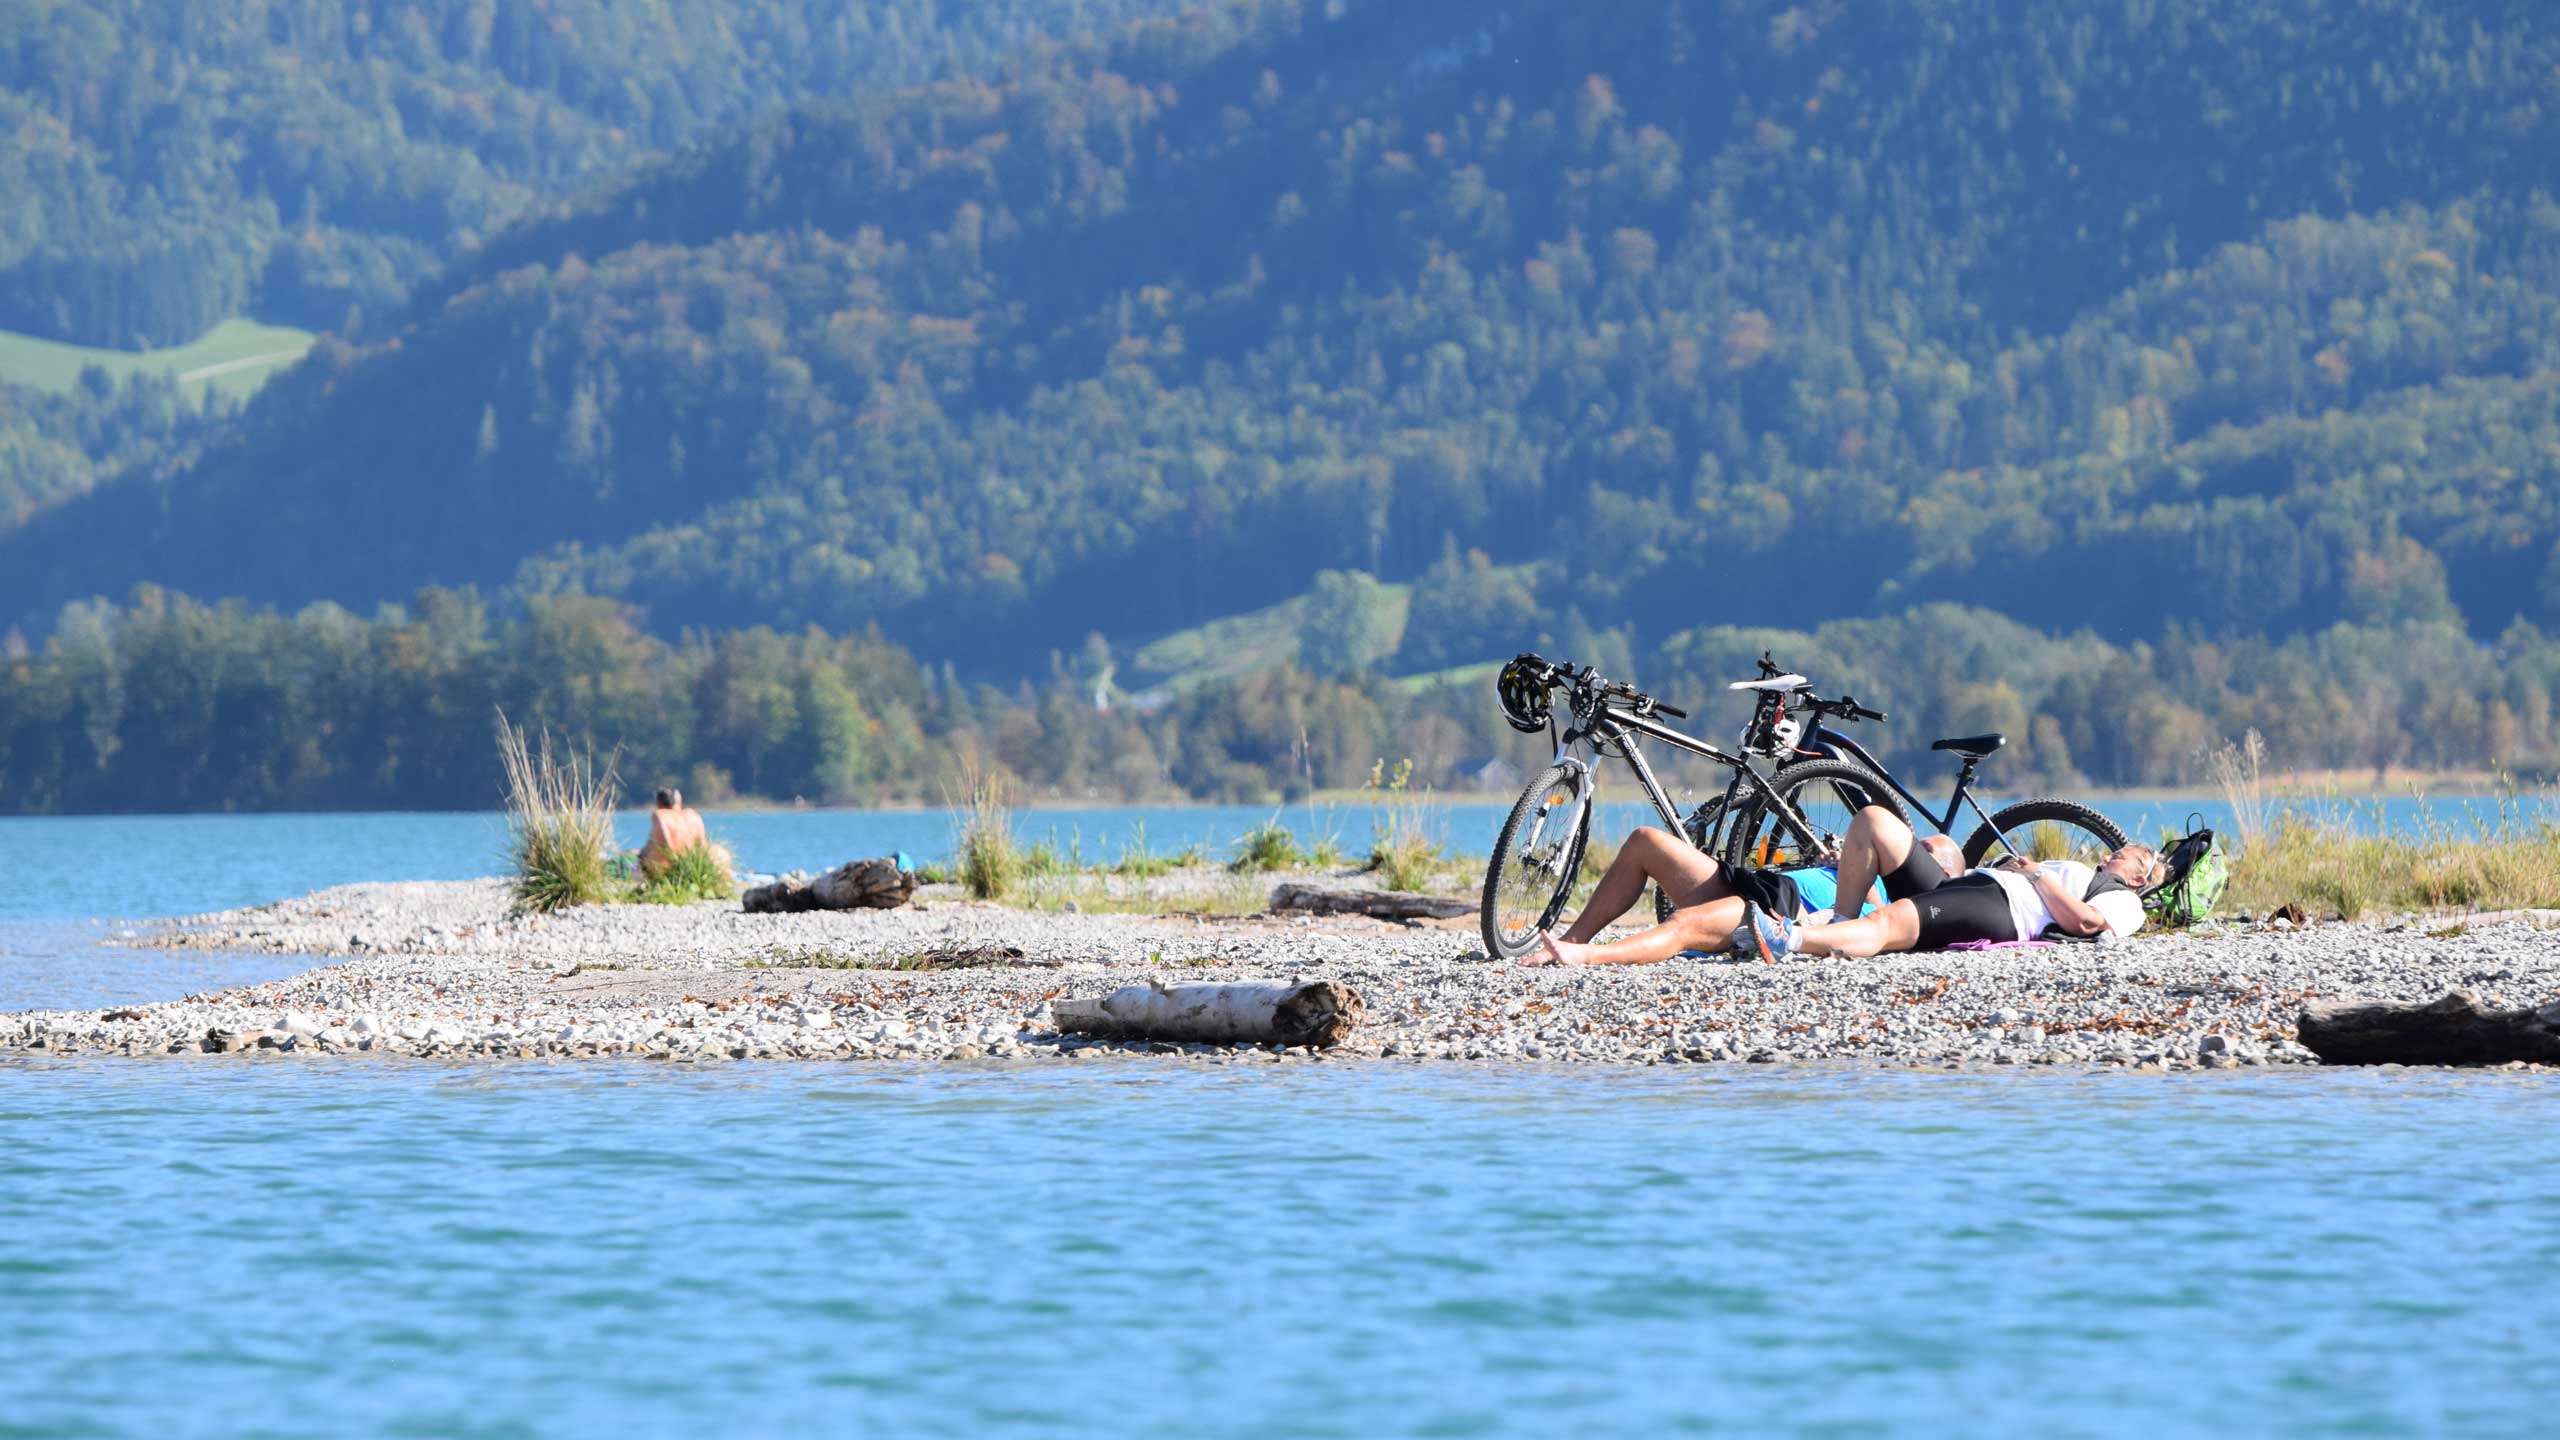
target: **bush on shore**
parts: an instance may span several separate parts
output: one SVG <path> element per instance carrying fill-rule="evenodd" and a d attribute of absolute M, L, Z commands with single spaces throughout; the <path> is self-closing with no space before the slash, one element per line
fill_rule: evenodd
<path fill-rule="evenodd" d="M 593 752 L 576 747 L 557 752 L 546 729 L 533 744 L 500 713 L 497 722 L 498 741 L 505 781 L 509 855 L 518 903 L 540 913 L 609 900 L 622 888 L 611 872 L 612 822 L 618 791 L 610 755 L 599 769 Z"/>
<path fill-rule="evenodd" d="M 1311 862 L 1300 848 L 1293 833 L 1276 816 L 1245 833 L 1238 842 L 1237 853 L 1227 866 L 1233 874 L 1253 874 L 1302 868 Z"/>
<path fill-rule="evenodd" d="M 1023 879 L 1024 860 L 1016 841 L 1008 787 L 1000 773 L 964 766 L 958 816 L 959 832 L 953 863 L 958 879 L 975 899 L 1002 900 Z"/>
<path fill-rule="evenodd" d="M 640 881 L 635 898 L 643 903 L 681 905 L 703 900 L 734 899 L 739 893 L 729 852 L 722 846 L 708 843 L 678 852 L 663 870 Z"/>

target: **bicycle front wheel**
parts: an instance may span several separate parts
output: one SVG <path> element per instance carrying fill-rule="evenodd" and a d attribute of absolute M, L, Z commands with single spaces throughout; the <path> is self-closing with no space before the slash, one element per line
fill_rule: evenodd
<path fill-rule="evenodd" d="M 2004 833 L 2020 855 L 2031 860 L 2076 860 L 2094 867 L 2128 839 L 2112 821 L 2086 806 L 2059 799 L 2042 798 L 2016 802 L 1993 813 L 1988 824 L 1978 827 L 1963 847 L 1967 866 L 1978 866 L 2010 852 L 2010 846 L 2001 844 Z"/>
<path fill-rule="evenodd" d="M 1835 759 L 1818 759 L 1785 766 L 1768 782 L 1804 822 L 1800 827 L 1767 803 L 1759 791 L 1746 788 L 1727 835 L 1723 864 L 1736 869 L 1783 869 L 1818 865 L 1835 851 L 1858 812 L 1867 805 L 1879 806 L 1908 823 L 1907 809 L 1889 787 L 1863 766 Z"/>
<path fill-rule="evenodd" d="M 1574 889 L 1591 824 L 1592 781 L 1587 769 L 1578 764 L 1559 762 L 1543 771 L 1520 796 L 1505 821 L 1486 872 L 1481 909 L 1482 934 L 1489 956 L 1516 960 L 1536 948 L 1538 935 L 1556 921 Z"/>

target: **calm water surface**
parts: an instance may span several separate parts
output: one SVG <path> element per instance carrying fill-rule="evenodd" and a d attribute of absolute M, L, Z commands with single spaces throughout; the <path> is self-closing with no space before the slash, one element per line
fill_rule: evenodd
<path fill-rule="evenodd" d="M 1028 1069 L 755 1066 L 716 1069 L 276 1063 L 0 1063 L 0 1432 L 53 1435 L 225 1431 L 428 1434 L 1794 1434 L 2543 1433 L 2560 1393 L 2547 1342 L 2560 1328 L 2560 1196 L 2547 1084 L 2503 1074 L 1958 1075 L 1747 1067 L 1561 1073 L 1338 1065 L 1194 1069 L 1159 1061 Z"/>
<path fill-rule="evenodd" d="M 170 916 L 255 904 L 325 886 L 367 880 L 472 878 L 502 869 L 505 826 L 496 812 L 0 817 L 0 920 Z M 1369 845 L 1377 815 L 1368 806 L 1174 806 L 1031 809 L 1017 813 L 1016 832 L 1025 843 L 1047 840 L 1090 863 L 1108 863 L 1138 848 L 1162 856 L 1196 846 L 1224 858 L 1247 831 L 1277 818 L 1305 843 L 1329 837 L 1355 853 Z M 903 851 L 923 861 L 948 855 L 956 828 L 947 811 L 809 810 L 710 812 L 709 826 L 750 870 L 824 869 L 851 859 Z M 1469 802 L 1428 806 L 1426 824 L 1454 854 L 1488 854 L 1509 803 Z M 2228 832 L 2227 805 L 2143 799 L 2100 799 L 2097 806 L 2134 835 L 2183 830 L 2191 813 Z M 2405 798 L 2337 804 L 2329 812 L 2352 824 L 2410 829 L 2420 806 Z M 2494 802 L 2455 796 L 2430 803 L 2438 823 L 2461 828 L 2492 813 Z M 1649 807 L 1620 802 L 1602 806 L 1603 831 L 1617 835 L 1654 819 Z M 648 833 L 644 811 L 619 817 L 620 841 L 635 849 Z"/>

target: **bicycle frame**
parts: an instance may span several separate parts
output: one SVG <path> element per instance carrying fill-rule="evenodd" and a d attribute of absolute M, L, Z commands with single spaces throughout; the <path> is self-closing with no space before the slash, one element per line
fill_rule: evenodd
<path fill-rule="evenodd" d="M 1606 758 L 1607 747 L 1615 746 L 1669 830 L 1676 835 L 1686 835 L 1682 817 L 1635 741 L 1640 735 L 1731 768 L 1735 775 L 1727 790 L 1727 816 L 1736 808 L 1729 801 L 1747 780 L 1765 803 L 1801 832 L 1810 828 L 1796 809 L 1745 759 L 1713 744 L 1678 732 L 1648 717 L 1601 703 L 1587 724 L 1580 717 L 1563 732 L 1556 754 L 1558 764 L 1572 758 L 1577 745 L 1592 741 L 1596 758 Z M 1599 766 L 1585 766 L 1592 776 L 1592 797 L 1597 803 Z"/>
<path fill-rule="evenodd" d="M 1941 833 L 1953 837 L 1953 826 L 1963 807 L 1969 804 L 1985 826 L 1990 826 L 2006 846 L 2007 838 L 1992 821 L 1990 814 L 1974 796 L 1972 786 L 1979 764 L 1978 758 L 1964 757 L 1942 818 L 1853 738 L 1826 725 L 1816 725 L 1811 746 L 1805 748 L 1807 753 L 1842 759 L 1842 753 L 1886 783 L 1920 817 L 1929 821 Z"/>

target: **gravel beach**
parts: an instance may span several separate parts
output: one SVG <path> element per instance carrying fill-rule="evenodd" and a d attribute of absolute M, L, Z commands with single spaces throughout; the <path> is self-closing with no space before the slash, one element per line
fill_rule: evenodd
<path fill-rule="evenodd" d="M 350 885 L 255 908 L 141 926 L 127 945 L 345 958 L 286 980 L 131 1008 L 0 1014 L 0 1051 L 140 1055 L 644 1056 L 692 1062 L 755 1058 L 1060 1059 L 1130 1053 L 1190 1055 L 1212 1063 L 1351 1058 L 1628 1063 L 1845 1060 L 1906 1066 L 2080 1064 L 2182 1068 L 2311 1062 L 2292 1038 L 2296 1013 L 2309 998 L 2425 1000 L 2462 986 L 2492 1005 L 2544 1003 L 2560 992 L 2560 911 L 2267 926 L 2234 924 L 2112 943 L 1847 961 L 1682 959 L 1656 966 L 1559 969 L 1486 961 L 1471 919 L 1410 925 L 1337 917 L 1032 912 L 924 892 L 923 903 L 892 911 L 746 915 L 733 903 L 590 907 L 550 917 L 513 916 L 502 881 Z M 1102 995 L 1124 985 L 1248 979 L 1339 980 L 1359 989 L 1368 1021 L 1334 1051 L 1289 1052 L 1090 1041 L 1054 1030 L 1051 1000 Z M 1178 912 L 1185 880 L 1156 883 L 1148 896 Z"/>

